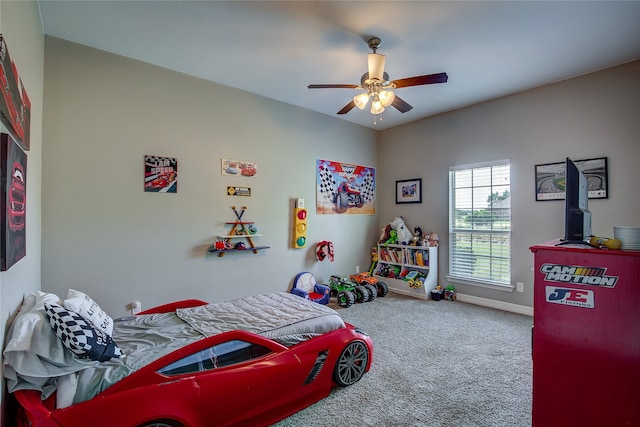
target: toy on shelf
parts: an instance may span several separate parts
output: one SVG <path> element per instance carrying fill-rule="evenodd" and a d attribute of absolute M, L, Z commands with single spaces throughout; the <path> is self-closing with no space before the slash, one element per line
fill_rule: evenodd
<path fill-rule="evenodd" d="M 397 244 L 398 242 L 397 234 L 396 230 L 392 230 L 394 229 L 390 230 L 389 235 L 390 237 L 383 243 L 386 245 L 393 244 Z"/>
<path fill-rule="evenodd" d="M 413 236 L 409 245 L 416 246 L 422 242 L 423 238 L 423 233 L 421 228 L 419 227 L 415 227 Z"/>
<path fill-rule="evenodd" d="M 226 252 L 233 251 L 251 251 L 257 254 L 259 250 L 270 248 L 267 246 L 256 246 L 252 238 L 261 236 L 256 233 L 257 229 L 253 222 L 242 221 L 242 218 L 247 208 L 245 205 L 240 212 L 235 206 L 230 207 L 235 213 L 237 220 L 230 222 L 226 222 L 227 225 L 233 225 L 228 235 L 218 237 L 216 241 L 208 250 L 213 253 L 218 253 L 218 257 L 223 257 Z M 233 243 L 233 239 L 239 238 L 244 238 L 247 242 L 239 242 Z"/>
<path fill-rule="evenodd" d="M 398 243 L 404 245 L 408 245 L 412 238 L 412 234 L 407 227 L 404 221 L 403 217 L 396 217 L 390 224 L 393 229 L 397 232 L 397 239 Z"/>
<path fill-rule="evenodd" d="M 370 267 L 369 272 L 371 274 L 373 274 L 377 265 L 378 259 L 378 255 L 377 248 L 373 246 L 371 254 L 372 256 L 372 263 Z"/>
<path fill-rule="evenodd" d="M 391 225 L 387 224 L 382 230 L 378 243 L 380 244 L 384 244 L 391 236 L 390 237 L 390 232 L 392 229 Z"/>
<path fill-rule="evenodd" d="M 439 245 L 439 238 L 437 234 L 433 232 L 429 233 L 425 233 L 421 242 L 421 246 L 426 247 L 435 247 Z"/>

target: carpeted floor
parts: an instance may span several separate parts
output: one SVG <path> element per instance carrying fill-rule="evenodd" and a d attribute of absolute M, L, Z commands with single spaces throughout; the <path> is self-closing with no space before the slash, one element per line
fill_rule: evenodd
<path fill-rule="evenodd" d="M 531 426 L 532 363 L 531 358 L 531 317 L 458 302 L 444 301 L 426 301 L 390 293 L 385 298 L 343 309 L 331 304 L 346 321 L 360 327 L 372 337 L 374 344 L 374 362 L 371 370 L 358 383 L 346 388 L 335 388 L 330 396 L 276 424 L 277 427 L 294 426 L 312 427 L 351 426 L 465 426 Z"/>

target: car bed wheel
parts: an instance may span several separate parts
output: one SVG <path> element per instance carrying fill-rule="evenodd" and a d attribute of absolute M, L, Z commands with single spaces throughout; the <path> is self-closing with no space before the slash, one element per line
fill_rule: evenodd
<path fill-rule="evenodd" d="M 361 341 L 351 341 L 345 348 L 340 355 L 334 369 L 334 381 L 340 386 L 345 387 L 353 384 L 359 380 L 364 374 L 368 363 L 369 357 L 368 349 L 365 343 Z"/>

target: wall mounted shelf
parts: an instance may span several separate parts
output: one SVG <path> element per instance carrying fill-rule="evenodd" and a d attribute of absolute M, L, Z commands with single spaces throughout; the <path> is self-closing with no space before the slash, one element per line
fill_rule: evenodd
<path fill-rule="evenodd" d="M 223 257 L 226 252 L 252 252 L 256 255 L 259 250 L 268 249 L 270 246 L 259 246 L 254 243 L 253 238 L 263 236 L 260 234 L 251 233 L 251 226 L 254 222 L 241 221 L 247 206 L 243 206 L 241 212 L 234 206 L 231 207 L 235 214 L 237 219 L 236 221 L 228 222 L 224 223 L 227 225 L 231 225 L 232 227 L 228 235 L 221 235 L 217 236 L 219 240 L 211 246 L 209 247 L 208 252 L 217 253 L 219 257 Z M 243 248 L 236 248 L 233 242 L 236 239 L 246 239 L 247 245 Z"/>

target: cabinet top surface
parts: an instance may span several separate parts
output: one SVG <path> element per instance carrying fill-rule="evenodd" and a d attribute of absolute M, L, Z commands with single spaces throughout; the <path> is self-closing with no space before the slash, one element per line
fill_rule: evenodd
<path fill-rule="evenodd" d="M 624 250 L 613 250 L 596 248 L 588 245 L 572 244 L 561 245 L 561 239 L 557 239 L 551 241 L 535 245 L 529 248 L 534 254 L 540 250 L 587 253 L 600 255 L 623 256 L 640 257 L 640 251 Z"/>

